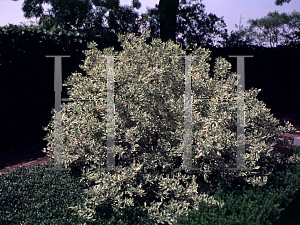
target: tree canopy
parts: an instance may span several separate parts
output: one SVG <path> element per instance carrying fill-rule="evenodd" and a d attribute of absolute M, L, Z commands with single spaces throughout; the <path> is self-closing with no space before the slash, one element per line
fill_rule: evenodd
<path fill-rule="evenodd" d="M 127 32 L 136 34 L 140 34 L 141 28 L 150 26 L 152 38 L 160 38 L 164 43 L 170 39 L 177 44 L 182 44 L 185 46 L 196 44 L 200 46 L 233 45 L 247 44 L 262 45 L 267 43 L 272 47 L 276 46 L 280 43 L 295 43 L 299 38 L 299 13 L 293 12 L 292 15 L 282 14 L 278 14 L 278 12 L 270 13 L 264 18 L 248 21 L 251 25 L 247 28 L 232 32 L 230 36 L 227 33 L 226 25 L 222 17 L 220 18 L 211 13 L 207 15 L 204 11 L 205 7 L 199 0 L 159 0 L 159 4 L 140 16 L 138 12 L 133 10 L 141 7 L 139 0 L 132 0 L 131 6 L 121 6 L 119 0 L 25 0 L 22 8 L 25 18 L 29 18 L 36 17 L 40 19 L 38 23 L 40 27 L 48 30 L 59 27 L 66 30 L 73 30 L 89 33 L 100 33 L 103 31 L 110 31 L 110 35 L 123 34 Z M 49 4 L 53 7 L 46 13 L 41 5 L 45 3 Z M 282 5 L 292 0 L 276 0 L 274 5 Z"/>
<path fill-rule="evenodd" d="M 223 19 L 223 17 L 219 18 L 214 14 L 210 13 L 210 14 L 205 13 L 205 6 L 197 0 L 181 0 L 178 6 L 178 12 L 176 16 L 176 30 L 175 28 L 174 17 L 172 22 L 166 21 L 172 25 L 166 26 L 159 22 L 165 20 L 161 19 L 160 21 L 160 14 L 161 12 L 159 7 L 163 7 L 155 4 L 155 8 L 148 9 L 146 13 L 142 15 L 142 23 L 149 26 L 151 30 L 151 38 L 157 38 L 161 37 L 162 41 L 164 41 L 171 38 L 173 41 L 175 36 L 176 37 L 174 42 L 177 44 L 182 44 L 185 46 L 189 46 L 195 44 L 199 46 L 205 46 L 225 43 L 225 37 L 228 30 L 224 29 L 226 25 Z M 168 36 L 166 36 L 165 32 L 161 33 L 161 30 L 167 30 Z M 221 38 L 222 40 L 218 40 Z"/>
<path fill-rule="evenodd" d="M 24 13 L 24 17 L 28 19 L 34 17 L 39 18 L 39 25 L 43 28 L 48 29 L 60 27 L 66 30 L 87 30 L 100 31 L 104 29 L 103 23 L 107 22 L 109 25 L 113 26 L 113 30 L 117 32 L 123 33 L 124 31 L 133 32 L 137 29 L 136 25 L 132 27 L 138 17 L 138 13 L 134 11 L 134 8 L 138 9 L 141 7 L 141 3 L 137 0 L 132 0 L 132 7 L 124 6 L 120 6 L 120 0 L 45 0 L 25 0 L 22 9 Z M 45 14 L 42 4 L 50 4 L 52 8 Z"/>
<path fill-rule="evenodd" d="M 158 10 L 160 21 L 160 36 L 161 40 L 165 42 L 169 40 L 170 39 L 174 42 L 175 42 L 176 36 L 176 25 L 177 25 L 176 21 L 176 17 L 178 13 L 179 0 L 160 0 L 159 3 Z"/>
<path fill-rule="evenodd" d="M 74 30 L 84 32 L 89 32 L 98 33 L 104 30 L 108 30 L 116 34 L 122 34 L 126 32 L 139 34 L 139 31 L 150 24 L 151 33 L 151 37 L 156 38 L 160 38 L 164 42 L 170 39 L 177 44 L 181 43 L 187 46 L 191 44 L 206 45 L 213 45 L 213 39 L 225 36 L 227 31 L 223 29 L 226 25 L 223 18 L 219 18 L 214 14 L 207 15 L 204 11 L 205 6 L 197 0 L 189 0 L 189 3 L 185 0 L 171 0 L 173 1 L 160 0 L 158 5 L 151 9 L 148 9 L 146 14 L 142 14 L 140 19 L 138 12 L 134 11 L 134 8 L 139 9 L 142 4 L 137 0 L 132 0 L 132 6 L 120 6 L 119 0 L 73 0 L 69 1 L 65 0 L 61 1 L 53 0 L 25 0 L 22 9 L 26 18 L 39 17 L 39 26 L 45 29 L 50 29 L 60 27 L 67 30 Z M 52 9 L 46 14 L 42 7 L 43 2 L 51 5 Z"/>
<path fill-rule="evenodd" d="M 300 38 L 300 16 L 299 12 L 294 11 L 290 14 L 284 13 L 279 14 L 276 10 L 275 12 L 269 12 L 266 17 L 258 19 L 251 19 L 247 21 L 251 26 L 238 30 L 235 34 L 245 41 L 249 43 L 260 46 L 265 46 L 269 45 L 271 47 L 275 47 L 278 45 L 287 45 L 299 42 Z"/>
<path fill-rule="evenodd" d="M 292 1 L 290 0 L 276 0 L 275 2 L 275 6 L 276 5 L 282 6 L 284 2 L 285 3 L 289 3 Z"/>

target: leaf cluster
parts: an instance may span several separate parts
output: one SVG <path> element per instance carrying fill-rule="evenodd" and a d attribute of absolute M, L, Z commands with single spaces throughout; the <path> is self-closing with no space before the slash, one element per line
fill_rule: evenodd
<path fill-rule="evenodd" d="M 213 205 L 222 207 L 224 205 L 206 193 L 214 191 L 221 184 L 231 180 L 242 179 L 255 185 L 263 185 L 272 173 L 274 166 L 279 160 L 274 150 L 277 140 L 273 131 L 286 132 L 295 129 L 289 123 L 284 127 L 275 127 L 279 122 L 269 115 L 269 111 L 263 102 L 256 99 L 259 90 L 253 88 L 245 93 L 245 115 L 246 167 L 256 169 L 250 172 L 228 172 L 228 167 L 233 167 L 237 145 L 235 131 L 237 105 L 230 102 L 198 101 L 193 102 L 192 139 L 194 164 L 198 171 L 176 171 L 181 164 L 184 152 L 184 70 L 179 56 L 184 56 L 184 51 L 171 41 L 164 43 L 156 39 L 149 45 L 145 43 L 149 30 L 137 38 L 132 34 L 120 35 L 119 39 L 124 50 L 115 58 L 114 71 L 115 87 L 114 91 L 115 101 L 115 135 L 116 143 L 114 149 L 117 163 L 115 171 L 105 171 L 107 151 L 106 142 L 106 111 L 107 103 L 103 101 L 77 101 L 62 105 L 62 131 L 64 151 L 61 156 L 61 161 L 65 167 L 72 166 L 83 166 L 79 163 L 84 162 L 82 182 L 88 183 L 90 187 L 86 193 L 90 196 L 82 207 L 73 207 L 81 217 L 94 222 L 95 208 L 110 201 L 115 213 L 127 206 L 141 205 L 147 209 L 149 218 L 159 223 L 173 223 L 179 215 L 186 214 L 189 209 L 196 208 L 201 200 Z M 231 65 L 224 58 L 217 58 L 213 78 L 208 77 L 209 65 L 206 61 L 209 56 L 209 51 L 199 47 L 190 54 L 194 57 L 192 61 L 193 99 L 236 99 L 237 78 L 241 76 L 230 72 Z M 107 80 L 106 56 L 115 56 L 114 48 L 105 48 L 102 53 L 96 47 L 96 42 L 91 42 L 82 68 L 89 75 L 85 77 L 78 73 L 73 74 L 66 83 L 69 87 L 69 96 L 74 99 L 105 99 Z M 47 136 L 48 146 L 43 151 L 50 157 L 54 157 L 54 117 L 45 130 L 52 132 Z M 269 129 L 269 132 L 262 131 L 262 127 Z M 259 182 L 259 176 L 264 178 Z"/>

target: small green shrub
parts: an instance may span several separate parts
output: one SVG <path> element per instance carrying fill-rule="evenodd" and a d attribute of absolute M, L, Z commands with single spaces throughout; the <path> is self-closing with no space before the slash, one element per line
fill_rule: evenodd
<path fill-rule="evenodd" d="M 21 224 L 39 224 L 43 225 L 50 224 L 83 224 L 86 222 L 80 219 L 76 213 L 69 208 L 84 202 L 84 189 L 89 187 L 87 185 L 80 183 L 80 179 L 81 175 L 80 170 L 73 169 L 69 172 L 63 171 L 50 171 L 45 169 L 53 167 L 52 163 L 47 165 L 38 165 L 32 168 L 18 168 L 14 171 L 7 174 L 0 174 L 0 225 Z M 116 224 L 121 220 L 125 224 L 133 224 L 154 225 L 155 221 L 150 221 L 146 211 L 137 207 L 127 207 L 120 211 L 120 215 L 116 217 L 110 204 L 104 204 L 101 208 L 97 208 L 97 215 L 95 223 L 87 223 L 91 225 L 95 224 L 99 225 Z"/>
<path fill-rule="evenodd" d="M 223 200 L 225 204 L 223 208 L 214 208 L 202 203 L 198 210 L 193 210 L 186 216 L 181 216 L 174 225 L 181 225 L 185 224 L 194 225 L 215 225 L 219 224 L 234 225 L 240 225 L 244 224 L 251 225 L 270 225 L 280 217 L 280 213 L 292 202 L 296 192 L 298 192 L 300 183 L 300 162 L 281 165 L 279 165 L 270 182 L 264 186 L 255 186 L 255 187 L 243 184 L 238 184 L 235 186 L 231 186 L 225 185 L 218 189 L 217 193 L 213 196 L 219 201 Z"/>
<path fill-rule="evenodd" d="M 181 165 L 184 149 L 183 137 L 184 127 L 184 92 L 185 84 L 184 70 L 179 57 L 186 53 L 171 41 L 164 43 L 157 39 L 153 40 L 151 45 L 144 43 L 149 32 L 147 32 L 136 38 L 133 34 L 119 35 L 124 50 L 118 53 L 119 57 L 114 60 L 115 98 L 115 137 L 116 169 L 113 173 L 105 171 L 107 149 L 106 144 L 106 103 L 98 101 L 74 102 L 62 105 L 62 136 L 64 150 L 60 159 L 65 167 L 82 166 L 83 175 L 82 182 L 87 182 L 90 188 L 85 192 L 89 196 L 83 206 L 74 207 L 80 217 L 93 222 L 97 208 L 110 202 L 116 217 L 120 214 L 120 210 L 127 207 L 136 206 L 147 209 L 149 218 L 157 223 L 173 223 L 179 215 L 186 214 L 189 209 L 196 208 L 201 200 L 213 205 L 222 206 L 222 202 L 215 201 L 213 197 L 206 194 L 210 191 L 212 194 L 220 184 L 238 179 L 246 180 L 250 183 L 262 185 L 272 173 L 275 164 L 281 162 L 273 149 L 277 142 L 274 131 L 285 132 L 295 129 L 290 123 L 285 126 L 275 127 L 279 122 L 270 115 L 264 103 L 255 98 L 260 90 L 254 89 L 245 92 L 246 167 L 256 168 L 255 172 L 227 172 L 227 167 L 232 167 L 235 160 L 234 154 L 236 147 L 236 117 L 237 105 L 229 102 L 193 102 L 193 145 L 195 164 L 201 171 L 173 171 Z M 199 47 L 191 55 L 200 56 L 192 59 L 193 98 L 235 98 L 238 75 L 230 73 L 231 66 L 224 58 L 217 58 L 213 78 L 209 78 L 209 64 L 205 62 L 209 56 L 209 51 Z M 99 51 L 96 47 L 96 42 L 88 44 L 89 50 L 85 51 L 86 59 L 81 68 L 87 72 L 87 78 L 76 72 L 67 82 L 70 97 L 76 99 L 106 99 L 107 76 L 106 58 L 100 56 L 115 56 L 114 48 L 109 48 Z M 52 110 L 53 118 L 45 129 L 49 133 L 46 138 L 48 145 L 43 151 L 54 159 L 54 110 Z M 268 128 L 270 132 L 261 131 L 261 127 Z M 84 161 L 84 165 L 80 165 L 80 161 Z"/>
<path fill-rule="evenodd" d="M 84 202 L 84 189 L 87 188 L 87 185 L 80 183 L 80 173 L 73 171 L 69 172 L 65 171 L 56 171 L 46 170 L 46 168 L 50 168 L 51 164 L 44 165 L 39 165 L 32 168 L 19 168 L 7 174 L 0 174 L 0 225 L 23 224 L 37 224 L 41 225 L 52 224 L 83 224 L 84 221 L 80 220 L 76 214 L 72 210 L 68 208 Z"/>

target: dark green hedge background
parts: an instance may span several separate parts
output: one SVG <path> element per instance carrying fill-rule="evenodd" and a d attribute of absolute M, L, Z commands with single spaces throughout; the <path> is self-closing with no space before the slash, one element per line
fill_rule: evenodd
<path fill-rule="evenodd" d="M 87 49 L 87 43 L 93 40 L 97 41 L 99 50 L 112 46 L 118 50 L 122 50 L 115 34 L 107 31 L 97 35 L 91 34 L 90 35 L 68 32 L 58 29 L 50 32 L 32 27 L 25 27 L 12 25 L 0 27 L 0 94 L 1 98 L 0 117 L 1 136 L 0 134 L 1 152 L 16 147 L 39 143 L 47 144 L 42 140 L 46 134 L 42 127 L 47 125 L 51 118 L 51 110 L 54 106 L 54 58 L 46 58 L 46 55 L 71 55 L 71 58 L 62 58 L 62 77 L 63 83 L 70 74 L 77 71 L 86 74 L 78 67 L 86 57 L 82 51 Z M 258 96 L 258 100 L 263 100 L 271 110 L 271 113 L 278 112 L 300 112 L 299 97 L 299 71 L 297 67 L 300 61 L 299 45 L 287 47 L 279 47 L 271 49 L 260 47 L 233 47 L 221 48 L 209 47 L 212 52 L 211 71 L 216 57 L 221 56 L 227 59 L 232 65 L 232 71 L 236 73 L 236 58 L 228 58 L 228 55 L 253 55 L 254 57 L 245 59 L 245 87 L 248 91 L 251 87 L 262 88 L 261 92 Z M 67 87 L 62 87 L 62 98 L 68 98 Z"/>

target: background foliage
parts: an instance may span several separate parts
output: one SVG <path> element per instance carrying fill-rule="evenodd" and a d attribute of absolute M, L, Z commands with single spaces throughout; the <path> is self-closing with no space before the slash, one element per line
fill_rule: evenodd
<path fill-rule="evenodd" d="M 50 110 L 54 105 L 54 59 L 44 57 L 50 55 L 71 55 L 71 58 L 63 58 L 62 65 L 62 80 L 66 79 L 72 72 L 78 71 L 86 74 L 78 66 L 85 57 L 82 52 L 86 47 L 88 42 L 94 40 L 101 50 L 105 47 L 113 46 L 117 49 L 122 49 L 116 35 L 107 30 L 97 36 L 64 31 L 60 29 L 49 31 L 32 27 L 26 27 L 11 25 L 0 29 L 1 42 L 0 47 L 0 83 L 1 87 L 0 92 L 3 97 L 0 113 L 2 120 L 0 121 L 1 127 L 5 130 L 0 137 L 2 145 L 1 151 L 10 148 L 39 143 L 47 144 L 41 139 L 45 134 L 42 128 L 51 118 Z M 277 46 L 277 48 L 251 47 L 228 47 L 224 48 L 208 47 L 212 52 L 212 58 L 221 56 L 227 59 L 232 65 L 232 72 L 236 71 L 236 58 L 228 58 L 228 55 L 253 55 L 254 57 L 245 59 L 245 89 L 248 90 L 252 87 L 263 89 L 258 96 L 258 100 L 264 100 L 268 108 L 271 108 L 271 113 L 278 112 L 300 112 L 299 105 L 293 103 L 300 101 L 297 84 L 294 80 L 298 80 L 297 66 L 300 59 L 299 45 L 289 46 Z M 68 98 L 67 89 L 63 87 L 62 98 Z M 209 62 L 212 69 L 214 61 Z M 151 44 L 151 37 L 146 41 Z M 188 55 L 192 51 L 186 51 Z"/>
<path fill-rule="evenodd" d="M 2 145 L 1 152 L 12 148 L 40 143 L 47 144 L 41 139 L 45 134 L 41 128 L 50 120 L 51 116 L 49 109 L 54 105 L 53 83 L 54 73 L 53 59 L 44 57 L 47 55 L 71 55 L 71 58 L 63 58 L 62 79 L 64 80 L 73 72 L 77 70 L 84 73 L 78 66 L 84 58 L 82 51 L 86 49 L 88 41 L 95 40 L 101 50 L 105 47 L 113 46 L 117 49 L 122 49 L 117 39 L 117 34 L 132 33 L 139 36 L 142 29 L 149 29 L 151 38 L 147 39 L 147 43 L 151 43 L 152 38 L 160 38 L 160 24 L 165 24 L 168 19 L 172 25 L 165 27 L 170 35 L 164 38 L 163 42 L 176 35 L 175 44 L 182 44 L 182 48 L 189 55 L 194 44 L 211 49 L 213 58 L 220 56 L 227 58 L 233 66 L 232 72 L 236 72 L 236 58 L 228 58 L 228 55 L 251 55 L 255 57 L 245 59 L 246 85 L 245 90 L 255 87 L 263 89 L 258 96 L 258 100 L 264 100 L 271 112 L 300 112 L 299 105 L 294 103 L 300 100 L 299 90 L 297 86 L 297 66 L 300 59 L 297 24 L 299 21 L 296 13 L 289 15 L 278 14 L 278 16 L 286 19 L 281 21 L 284 26 L 291 25 L 291 31 L 283 33 L 291 40 L 287 44 L 270 49 L 253 45 L 249 40 L 244 40 L 244 35 L 251 36 L 246 28 L 228 35 L 223 19 L 211 13 L 205 13 L 205 7 L 200 1 L 179 1 L 177 14 L 171 18 L 170 11 L 166 10 L 162 1 L 154 8 L 149 10 L 138 19 L 137 12 L 133 10 L 141 7 L 140 1 L 132 0 L 132 6 L 120 6 L 119 1 L 112 0 L 100 1 L 38 1 L 26 0 L 22 9 L 26 18 L 37 16 L 40 20 L 38 26 L 26 27 L 11 25 L 0 28 L 0 78 L 1 84 L 0 94 L 4 97 L 0 110 L 0 115 L 3 119 L 0 124 L 4 131 L 0 138 Z M 40 5 L 46 2 L 53 6 L 47 14 Z M 272 21 L 272 17 L 262 18 L 262 20 L 270 21 L 270 30 L 277 30 Z M 69 97 L 64 87 L 61 98 Z M 290 1 L 282 0 L 274 2 L 279 5 Z M 214 44 L 212 40 L 217 38 L 221 41 Z M 255 41 L 264 41 L 258 39 L 260 35 L 256 35 Z M 210 61 L 210 67 L 213 68 L 214 61 Z M 165 17 L 160 16 L 165 13 Z M 105 20 L 108 24 L 104 25 Z"/>

